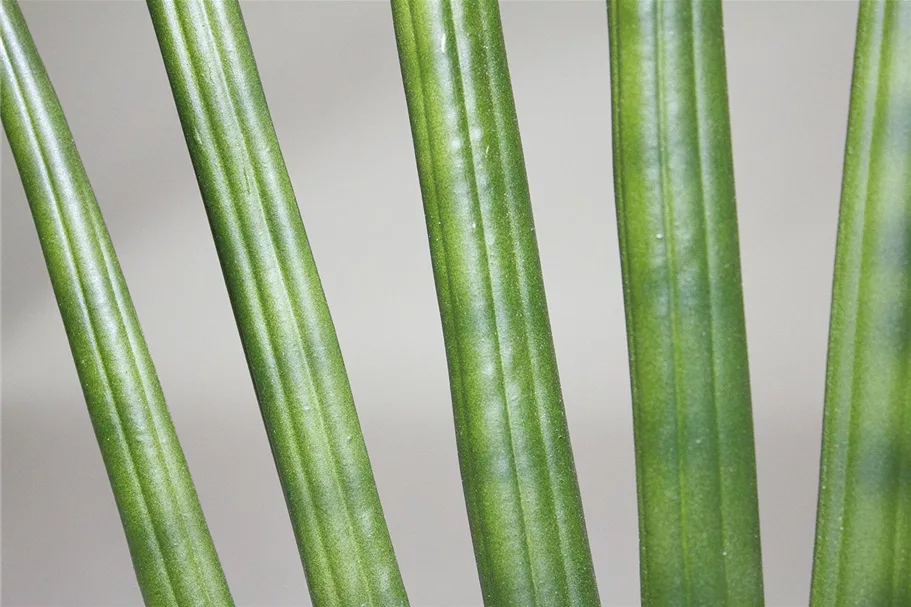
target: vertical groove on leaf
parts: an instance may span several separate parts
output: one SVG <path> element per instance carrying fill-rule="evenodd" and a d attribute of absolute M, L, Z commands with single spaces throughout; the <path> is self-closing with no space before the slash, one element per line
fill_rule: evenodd
<path fill-rule="evenodd" d="M 418 166 L 445 341 L 462 478 L 484 600 L 486 605 L 598 605 L 598 598 L 564 412 L 544 292 L 525 171 L 497 4 L 494 0 L 393 0 L 393 17 Z"/>
<path fill-rule="evenodd" d="M 120 514 L 143 597 L 147 604 L 184 606 L 233 604 L 220 565 L 114 250 L 61 108 L 16 2 L 3 0 L 0 4 L 0 78 L 2 121 L 25 188 L 92 421 Z"/>
<path fill-rule="evenodd" d="M 148 4 L 196 173 L 287 504 L 313 601 L 317 605 L 406 605 L 407 600 L 378 496 L 335 330 L 264 95 L 237 0 L 149 0 Z"/>
<path fill-rule="evenodd" d="M 639 507 L 642 598 L 644 605 L 757 605 L 763 602 L 755 462 L 726 84 L 721 5 L 720 1 L 609 0 L 615 189 L 628 334 L 633 401 Z"/>
<path fill-rule="evenodd" d="M 860 5 L 834 277 L 817 524 L 811 603 L 815 606 L 868 604 L 873 605 L 903 605 L 911 601 L 911 421 L 908 415 L 911 368 L 911 129 L 911 3 L 864 0 Z"/>

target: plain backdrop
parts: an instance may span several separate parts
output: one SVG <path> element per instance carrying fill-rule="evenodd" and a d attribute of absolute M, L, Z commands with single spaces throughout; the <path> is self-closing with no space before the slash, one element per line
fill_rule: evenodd
<path fill-rule="evenodd" d="M 338 330 L 383 504 L 410 596 L 415 606 L 479 605 L 480 598 L 458 473 L 444 354 L 410 134 L 388 6 L 385 2 L 257 2 L 243 6 L 272 113 Z M 30 1 L 22 7 L 63 105 L 113 238 L 218 549 L 238 606 L 283 606 L 308 604 L 304 579 L 201 202 L 144 2 Z M 724 5 L 746 312 L 753 388 L 767 604 L 806 604 L 812 556 L 829 299 L 857 8 L 854 2 L 735 2 Z M 630 395 L 611 169 L 608 37 L 603 2 L 506 2 L 502 13 L 563 389 L 599 584 L 605 605 L 637 605 L 639 600 L 636 507 Z M 9 606 L 127 606 L 141 603 L 126 546 L 12 156 L 2 144 L 2 604 Z"/>

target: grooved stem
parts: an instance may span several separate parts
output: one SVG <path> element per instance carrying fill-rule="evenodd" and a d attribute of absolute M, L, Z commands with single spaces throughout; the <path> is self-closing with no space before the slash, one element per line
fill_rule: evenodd
<path fill-rule="evenodd" d="M 642 599 L 644 605 L 760 605 L 763 598 L 754 446 L 727 96 L 721 6 L 720 0 L 609 0 L 615 194 L 621 253 L 633 402 L 639 508 Z"/>
<path fill-rule="evenodd" d="M 446 348 L 463 485 L 484 601 L 490 606 L 598 605 L 598 597 L 565 417 L 544 292 L 524 164 L 496 0 L 393 0 L 393 17 L 414 141 Z"/>
<path fill-rule="evenodd" d="M 819 496 L 811 602 L 814 607 L 845 605 L 906 605 L 911 599 L 911 417 L 908 413 L 911 399 L 911 181 L 911 2 L 863 0 L 860 5 L 833 286 Z"/>
<path fill-rule="evenodd" d="M 149 7 L 204 202 L 306 574 L 313 603 L 318 606 L 355 605 L 388 606 L 408 603 L 379 499 L 335 330 L 287 171 L 279 147 L 237 0 L 148 0 Z"/>
<path fill-rule="evenodd" d="M 188 607 L 233 605 L 160 385 L 104 221 L 60 105 L 16 1 L 0 0 L 0 114 L 23 182 L 91 418 L 121 518 L 142 595 L 147 605 Z"/>

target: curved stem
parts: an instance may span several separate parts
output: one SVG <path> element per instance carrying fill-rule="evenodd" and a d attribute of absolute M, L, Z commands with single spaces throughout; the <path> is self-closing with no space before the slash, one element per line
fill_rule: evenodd
<path fill-rule="evenodd" d="M 911 210 L 911 4 L 905 2 L 863 0 L 860 7 L 837 244 L 830 329 L 820 482 L 811 602 L 815 606 L 844 605 L 902 605 L 911 602 L 911 416 L 907 411 L 911 403 Z"/>
<path fill-rule="evenodd" d="M 119 510 L 141 592 L 147 605 L 192 607 L 206 605 L 222 607 L 233 604 L 126 285 L 100 211 L 60 105 L 17 4 L 12 0 L 1 0 L 0 5 L 0 105 L 4 127 L 23 182 L 97 438 Z"/>
<path fill-rule="evenodd" d="M 288 174 L 279 147 L 237 0 L 151 0 L 147 1 L 202 194 L 233 309 L 315 605 L 406 605 L 407 599 L 379 499 L 335 330 Z"/>

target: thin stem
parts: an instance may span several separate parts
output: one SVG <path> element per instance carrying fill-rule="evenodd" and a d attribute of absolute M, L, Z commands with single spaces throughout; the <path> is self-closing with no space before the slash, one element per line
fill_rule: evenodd
<path fill-rule="evenodd" d="M 25 188 L 90 415 L 119 510 L 141 592 L 147 605 L 188 607 L 200 605 L 223 606 L 233 604 L 126 285 L 100 211 L 60 105 L 16 1 L 2 0 L 0 6 L 0 112 L 5 130 Z"/>
<path fill-rule="evenodd" d="M 379 499 L 336 333 L 261 85 L 238 0 L 148 0 L 148 4 L 203 199 L 306 574 L 313 603 L 318 606 L 353 605 L 388 606 L 408 603 Z"/>

